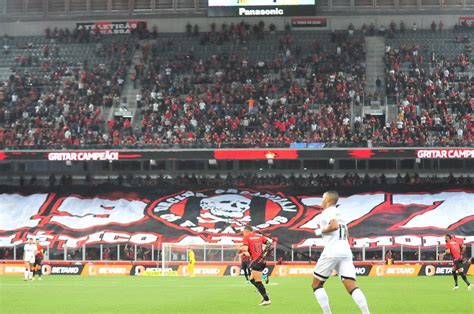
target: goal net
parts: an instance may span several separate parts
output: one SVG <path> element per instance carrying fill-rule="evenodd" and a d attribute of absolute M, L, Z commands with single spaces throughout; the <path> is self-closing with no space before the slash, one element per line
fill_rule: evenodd
<path fill-rule="evenodd" d="M 190 249 L 194 252 L 197 270 L 203 274 L 207 270 L 201 268 L 205 268 L 209 265 L 221 265 L 224 267 L 230 264 L 235 264 L 239 262 L 238 254 L 240 249 L 241 244 L 217 244 L 213 243 L 199 244 L 187 244 L 187 245 L 172 243 L 162 243 L 162 274 L 164 275 L 175 274 L 177 270 L 182 275 L 188 274 L 186 270 L 182 271 L 189 262 L 189 256 L 186 250 Z M 267 260 L 273 260 L 273 255 L 271 256 L 267 256 Z M 275 248 L 276 243 L 274 243 L 273 252 Z"/>
<path fill-rule="evenodd" d="M 196 263 L 222 263 L 227 262 L 229 263 L 238 261 L 238 253 L 240 249 L 240 244 L 214 244 L 210 243 L 206 244 L 187 244 L 187 245 L 172 243 L 162 243 L 162 268 L 163 272 L 176 270 L 181 265 L 186 265 L 189 261 L 188 249 L 191 249 L 194 253 Z"/>

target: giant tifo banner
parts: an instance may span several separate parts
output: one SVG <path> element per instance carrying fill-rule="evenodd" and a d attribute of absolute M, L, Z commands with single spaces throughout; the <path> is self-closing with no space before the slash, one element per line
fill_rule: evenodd
<path fill-rule="evenodd" d="M 312 195 L 308 192 L 289 188 L 273 189 L 257 189 L 238 188 L 190 190 L 120 190 L 116 187 L 86 188 L 77 187 L 54 192 L 38 192 L 31 194 L 20 194 L 9 191 L 0 193 L 0 247 L 21 245 L 30 234 L 41 238 L 53 248 L 72 248 L 101 243 L 124 243 L 140 245 L 159 245 L 163 242 L 173 242 L 185 244 L 200 244 L 209 242 L 231 244 L 240 242 L 243 225 L 250 224 L 277 241 L 298 247 L 322 246 L 322 240 L 313 236 L 321 213 L 321 195 Z M 342 195 L 339 200 L 339 206 L 350 230 L 350 244 L 356 248 L 366 246 L 371 247 L 401 245 L 414 247 L 444 245 L 444 234 L 448 232 L 464 238 L 466 243 L 474 243 L 474 189 L 444 190 L 433 192 L 402 192 L 398 193 L 376 192 Z"/>

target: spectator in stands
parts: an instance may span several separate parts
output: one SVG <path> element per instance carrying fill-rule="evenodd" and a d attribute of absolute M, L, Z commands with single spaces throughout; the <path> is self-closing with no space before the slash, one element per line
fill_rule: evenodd
<path fill-rule="evenodd" d="M 405 31 L 405 23 L 402 21 L 400 21 L 400 25 L 399 30 L 400 28 L 400 33 L 404 33 Z"/>

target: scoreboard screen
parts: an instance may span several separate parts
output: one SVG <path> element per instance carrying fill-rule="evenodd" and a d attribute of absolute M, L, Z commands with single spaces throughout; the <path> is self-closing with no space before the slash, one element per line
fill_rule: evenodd
<path fill-rule="evenodd" d="M 316 0 L 208 0 L 208 17 L 241 17 L 264 16 L 310 16 L 315 14 L 315 6 Z"/>

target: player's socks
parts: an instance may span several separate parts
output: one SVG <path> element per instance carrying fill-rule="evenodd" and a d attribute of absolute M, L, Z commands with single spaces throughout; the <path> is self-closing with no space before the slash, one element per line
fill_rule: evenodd
<path fill-rule="evenodd" d="M 256 288 L 257 288 L 259 292 L 262 296 L 264 300 L 265 301 L 269 301 L 269 297 L 268 296 L 265 288 L 262 282 L 255 282 L 254 284 Z"/>
<path fill-rule="evenodd" d="M 41 280 L 42 274 L 42 270 L 41 265 L 40 267 L 37 271 L 39 277 Z"/>
<path fill-rule="evenodd" d="M 368 308 L 367 302 L 365 296 L 362 291 L 358 288 L 356 288 L 352 291 L 351 295 L 354 301 L 357 305 L 363 314 L 369 314 L 370 312 Z"/>
<path fill-rule="evenodd" d="M 24 280 L 28 280 L 29 278 L 29 273 L 26 269 L 24 272 Z"/>
<path fill-rule="evenodd" d="M 33 273 L 31 270 L 29 273 L 29 279 L 32 280 L 33 278 Z"/>
<path fill-rule="evenodd" d="M 454 283 L 455 281 L 455 286 L 458 286 L 458 276 L 457 271 L 454 271 L 453 273 Z"/>
<path fill-rule="evenodd" d="M 33 270 L 33 278 L 34 278 L 36 274 L 36 270 Z"/>
<path fill-rule="evenodd" d="M 314 294 L 324 314 L 330 314 L 332 313 L 330 308 L 328 295 L 323 287 L 319 287 L 315 289 L 314 290 Z"/>
<path fill-rule="evenodd" d="M 460 275 L 464 282 L 469 286 L 470 286 L 470 283 L 466 276 L 464 272 L 462 273 L 460 274 L 462 275 Z"/>
<path fill-rule="evenodd" d="M 256 287 L 256 292 L 258 292 L 258 288 L 256 286 L 256 282 L 253 278 L 252 280 L 251 278 L 250 283 Z"/>

